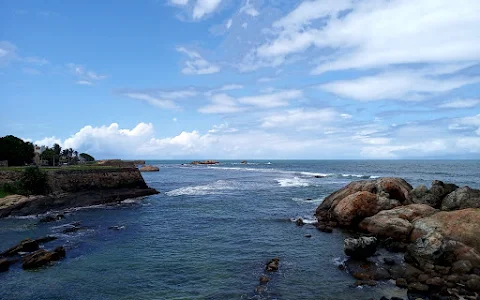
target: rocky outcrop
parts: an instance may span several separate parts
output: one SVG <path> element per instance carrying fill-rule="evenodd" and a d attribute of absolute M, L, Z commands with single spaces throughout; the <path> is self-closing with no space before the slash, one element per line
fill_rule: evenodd
<path fill-rule="evenodd" d="M 158 172 L 160 169 L 159 168 L 155 166 L 146 165 L 139 168 L 140 173 L 141 172 Z"/>
<path fill-rule="evenodd" d="M 56 239 L 56 237 L 50 236 L 46 236 L 41 238 L 36 239 L 32 239 L 28 238 L 23 240 L 18 244 L 8 249 L 1 253 L 0 252 L 0 257 L 8 257 L 17 255 L 22 252 L 32 252 L 38 250 L 40 244 L 43 244 Z"/>
<path fill-rule="evenodd" d="M 401 206 L 388 210 L 381 211 L 375 215 L 364 219 L 359 225 L 360 229 L 368 232 L 383 238 L 392 238 L 398 240 L 408 240 L 413 227 L 412 222 L 420 218 L 426 217 L 434 214 L 437 210 L 426 204 L 409 204 L 411 205 Z"/>
<path fill-rule="evenodd" d="M 353 182 L 340 190 L 327 197 L 316 210 L 316 215 L 320 222 L 332 221 L 338 221 L 340 226 L 349 226 L 356 225 L 365 218 L 372 216 L 380 211 L 391 209 L 398 206 L 411 203 L 410 192 L 412 188 L 405 180 L 398 178 L 381 178 L 376 180 L 363 181 Z"/>
<path fill-rule="evenodd" d="M 10 261 L 8 259 L 4 258 L 2 259 L 0 259 L 0 272 L 4 272 L 9 270 L 10 265 Z"/>
<path fill-rule="evenodd" d="M 52 262 L 57 261 L 65 257 L 65 251 L 64 247 L 58 247 L 51 251 L 47 251 L 43 249 L 38 250 L 34 252 L 23 257 L 22 264 L 22 269 L 32 269 L 41 267 L 46 265 Z"/>
<path fill-rule="evenodd" d="M 458 186 L 451 184 L 446 184 L 441 181 L 435 180 L 432 183 L 430 190 L 424 185 L 420 185 L 411 191 L 411 196 L 413 203 L 421 204 L 425 204 L 435 208 L 440 208 L 442 201 L 447 195 L 456 190 Z"/>
<path fill-rule="evenodd" d="M 346 238 L 344 241 L 344 250 L 345 254 L 353 258 L 360 259 L 364 259 L 369 257 L 375 254 L 377 247 L 377 239 L 374 237 L 361 237 L 357 239 L 351 238 Z"/>
<path fill-rule="evenodd" d="M 14 204 L 9 206 L 0 206 L 0 217 L 32 215 L 37 214 L 42 214 L 54 210 L 61 210 L 76 207 L 82 207 L 94 205 L 117 203 L 125 199 L 136 198 L 160 193 L 157 190 L 149 188 L 120 188 L 118 189 L 94 190 L 82 192 L 54 194 L 43 196 L 23 197 L 22 200 L 18 201 Z"/>
<path fill-rule="evenodd" d="M 449 194 L 443 200 L 441 204 L 441 210 L 455 210 L 467 208 L 480 208 L 480 190 L 472 189 L 466 185 L 465 187 L 459 188 Z"/>

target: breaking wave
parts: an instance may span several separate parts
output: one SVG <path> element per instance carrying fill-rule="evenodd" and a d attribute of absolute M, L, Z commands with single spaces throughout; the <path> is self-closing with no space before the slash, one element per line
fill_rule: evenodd
<path fill-rule="evenodd" d="M 237 187 L 234 183 L 223 180 L 219 180 L 211 184 L 194 186 L 189 186 L 180 188 L 166 192 L 166 196 L 178 196 L 187 195 L 191 196 L 198 195 L 222 194 L 224 191 L 237 189 Z"/>
<path fill-rule="evenodd" d="M 295 178 L 290 178 L 276 179 L 276 180 L 281 187 L 306 187 L 310 186 L 310 182 L 305 179 L 304 179 L 297 177 L 293 177 Z"/>

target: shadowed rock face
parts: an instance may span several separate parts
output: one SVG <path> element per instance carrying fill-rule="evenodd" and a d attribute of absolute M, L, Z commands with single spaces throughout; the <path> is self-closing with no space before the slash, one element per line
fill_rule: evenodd
<path fill-rule="evenodd" d="M 345 254 L 353 258 L 360 259 L 364 259 L 369 257 L 375 254 L 377 247 L 377 239 L 374 237 L 361 237 L 357 239 L 352 238 L 348 238 L 344 240 L 344 250 Z"/>
<path fill-rule="evenodd" d="M 424 185 L 420 185 L 411 191 L 412 202 L 419 204 L 426 204 L 432 207 L 436 208 L 440 208 L 443 199 L 450 193 L 456 190 L 458 186 L 451 184 L 446 184 L 441 181 L 435 180 L 432 183 L 430 190 Z"/>
<path fill-rule="evenodd" d="M 401 206 L 388 210 L 381 211 L 373 216 L 365 218 L 359 225 L 360 229 L 384 238 L 392 238 L 398 240 L 408 240 L 413 227 L 412 222 L 420 218 L 427 217 L 438 211 L 428 205 L 422 204 L 409 204 L 411 205 Z"/>
<path fill-rule="evenodd" d="M 480 190 L 472 189 L 466 185 L 465 187 L 459 188 L 449 194 L 443 200 L 441 206 L 441 210 L 455 210 L 467 208 L 480 208 Z"/>
<path fill-rule="evenodd" d="M 57 261 L 65 257 L 65 249 L 62 247 L 58 247 L 52 251 L 47 251 L 43 249 L 38 250 L 30 254 L 26 255 L 23 259 L 22 268 L 25 269 L 32 269 L 36 268 L 41 267 L 50 263 L 50 262 Z"/>

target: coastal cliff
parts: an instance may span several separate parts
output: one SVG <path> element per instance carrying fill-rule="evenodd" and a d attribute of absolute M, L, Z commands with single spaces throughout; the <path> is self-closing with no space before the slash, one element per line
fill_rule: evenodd
<path fill-rule="evenodd" d="M 46 195 L 25 196 L 13 195 L 0 199 L 0 217 L 4 217 L 12 215 L 23 215 L 40 214 L 52 210 L 60 210 L 69 208 L 111 203 L 121 201 L 126 199 L 156 194 L 159 192 L 154 189 L 149 188 L 145 182 L 140 172 L 137 168 L 92 168 L 83 169 L 61 169 L 47 170 L 48 186 L 50 193 Z M 17 181 L 21 176 L 21 172 L 16 171 L 0 171 L 0 185 Z"/>

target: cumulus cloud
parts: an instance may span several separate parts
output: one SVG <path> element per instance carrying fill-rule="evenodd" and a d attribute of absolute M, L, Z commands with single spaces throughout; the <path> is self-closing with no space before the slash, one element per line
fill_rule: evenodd
<path fill-rule="evenodd" d="M 189 0 L 169 0 L 169 3 L 175 5 L 184 6 L 188 4 Z"/>
<path fill-rule="evenodd" d="M 212 114 L 218 114 L 235 113 L 240 112 L 245 110 L 245 108 L 240 106 L 236 100 L 232 97 L 226 94 L 222 93 L 223 94 L 216 94 L 211 97 L 211 103 L 203 107 L 199 108 L 199 113 Z"/>
<path fill-rule="evenodd" d="M 183 53 L 187 55 L 189 59 L 185 60 L 185 67 L 180 71 L 184 74 L 191 75 L 203 75 L 216 73 L 220 71 L 220 67 L 207 61 L 197 52 L 189 50 L 183 47 L 178 47 L 176 51 Z"/>

